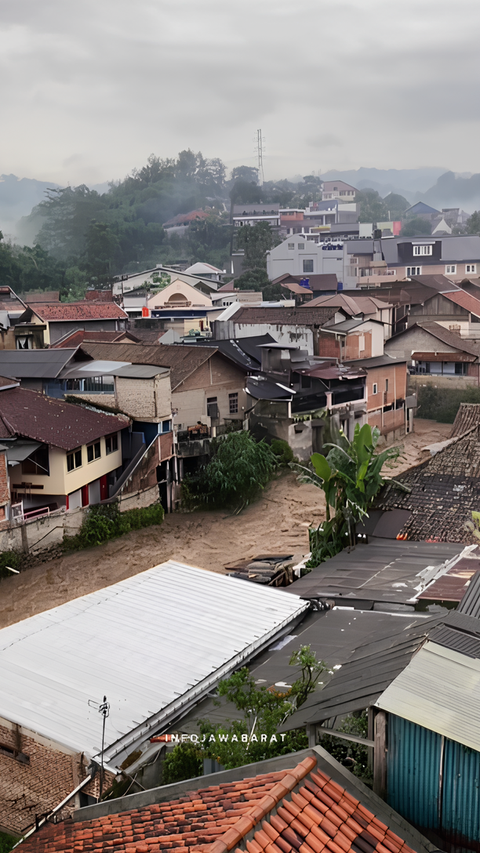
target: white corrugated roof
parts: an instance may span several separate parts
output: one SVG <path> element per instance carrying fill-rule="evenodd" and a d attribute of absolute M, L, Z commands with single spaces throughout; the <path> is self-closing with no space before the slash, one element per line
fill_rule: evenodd
<path fill-rule="evenodd" d="M 157 730 L 182 708 L 188 707 L 227 673 L 241 665 L 254 652 L 269 643 L 309 605 L 295 595 L 170 561 L 122 581 L 0 630 L 0 716 L 92 757 L 101 749 L 101 715 L 87 703 L 90 699 L 100 703 L 106 694 L 111 713 L 106 722 L 106 760 L 115 765 L 149 735 L 152 725 Z"/>
<path fill-rule="evenodd" d="M 413 658 L 409 664 L 384 692 L 375 704 L 380 708 L 476 750 L 480 752 L 480 661 L 428 641 Z"/>

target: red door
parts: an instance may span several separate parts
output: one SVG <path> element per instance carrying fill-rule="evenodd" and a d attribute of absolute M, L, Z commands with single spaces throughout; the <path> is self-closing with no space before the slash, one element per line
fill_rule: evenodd
<path fill-rule="evenodd" d="M 89 489 L 88 484 L 82 487 L 82 507 L 88 506 L 89 504 Z"/>
<path fill-rule="evenodd" d="M 100 479 L 100 500 L 102 501 L 108 498 L 108 490 L 107 475 L 103 475 Z"/>

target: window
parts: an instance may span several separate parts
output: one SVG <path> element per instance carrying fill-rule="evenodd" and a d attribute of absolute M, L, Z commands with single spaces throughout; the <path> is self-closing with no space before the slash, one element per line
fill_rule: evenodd
<path fill-rule="evenodd" d="M 100 441 L 94 443 L 87 446 L 87 459 L 88 463 L 89 463 L 101 457 L 101 448 Z"/>
<path fill-rule="evenodd" d="M 305 248 L 305 244 L 303 243 L 299 243 L 298 242 L 297 247 L 299 250 L 303 250 Z"/>
<path fill-rule="evenodd" d="M 108 455 L 118 450 L 118 437 L 117 433 L 112 433 L 114 434 L 107 435 L 105 439 L 106 447 L 106 454 Z"/>
<path fill-rule="evenodd" d="M 82 452 L 81 448 L 80 448 L 68 454 L 67 455 L 67 471 L 71 471 L 77 468 L 82 466 Z"/>
<path fill-rule="evenodd" d="M 431 256 L 433 251 L 433 245 L 413 245 L 413 256 Z"/>
<path fill-rule="evenodd" d="M 457 268 L 457 267 L 455 264 L 451 265 L 453 264 L 449 265 L 446 265 L 445 270 L 446 274 L 456 274 Z"/>
<path fill-rule="evenodd" d="M 170 432 L 172 428 L 172 424 L 171 420 L 167 420 L 162 422 L 161 429 L 162 433 L 166 433 Z"/>
<path fill-rule="evenodd" d="M 414 276 L 421 275 L 421 267 L 407 267 L 406 270 L 406 276 L 409 277 Z"/>
<path fill-rule="evenodd" d="M 294 250 L 295 246 L 295 244 L 290 242 L 288 244 L 288 250 Z"/>
<path fill-rule="evenodd" d="M 237 414 L 238 412 L 238 392 L 234 392 L 236 393 L 230 393 L 229 396 L 229 414 Z"/>
<path fill-rule="evenodd" d="M 22 475 L 23 474 L 49 475 L 49 451 L 47 445 L 42 445 L 27 457 L 21 464 Z"/>
<path fill-rule="evenodd" d="M 304 259 L 303 262 L 303 273 L 313 273 L 314 269 L 314 263 L 313 259 Z"/>
<path fill-rule="evenodd" d="M 303 389 L 307 389 L 311 388 L 311 377 L 307 375 L 302 375 L 301 378 L 301 386 Z"/>
<path fill-rule="evenodd" d="M 476 273 L 476 264 L 466 264 L 465 271 L 466 269 L 466 273 Z"/>
<path fill-rule="evenodd" d="M 372 394 L 375 395 L 376 395 L 378 391 L 378 387 L 377 383 L 373 383 L 372 388 Z"/>

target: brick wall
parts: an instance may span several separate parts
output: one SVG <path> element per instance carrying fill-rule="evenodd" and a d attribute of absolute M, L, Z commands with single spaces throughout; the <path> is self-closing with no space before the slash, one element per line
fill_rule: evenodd
<path fill-rule="evenodd" d="M 7 469 L 7 464 L 5 451 L 4 453 L 0 453 L 0 506 L 2 507 L 10 501 L 10 494 Z"/>
<path fill-rule="evenodd" d="M 340 344 L 339 340 L 336 340 L 334 335 L 320 331 L 318 335 L 318 355 L 322 357 L 341 358 L 340 349 Z"/>

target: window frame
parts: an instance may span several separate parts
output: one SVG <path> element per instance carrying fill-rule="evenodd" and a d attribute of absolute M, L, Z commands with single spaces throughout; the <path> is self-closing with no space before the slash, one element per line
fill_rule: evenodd
<path fill-rule="evenodd" d="M 90 443 L 87 447 L 87 465 L 101 458 L 101 443 L 99 439 L 98 441 Z"/>
<path fill-rule="evenodd" d="M 239 397 L 238 392 L 233 392 L 228 394 L 229 400 L 229 415 L 238 414 L 239 410 Z"/>
<path fill-rule="evenodd" d="M 413 257 L 424 256 L 432 256 L 433 252 L 433 244 L 418 244 L 413 246 Z"/>
<path fill-rule="evenodd" d="M 446 264 L 445 267 L 445 275 L 449 275 L 456 274 L 457 272 L 457 264 Z"/>
<path fill-rule="evenodd" d="M 118 450 L 118 433 L 114 432 L 105 436 L 106 455 L 110 455 Z"/>
<path fill-rule="evenodd" d="M 83 457 L 82 448 L 81 446 L 67 453 L 67 474 L 83 466 Z M 71 466 L 70 464 L 69 459 L 73 460 Z"/>

